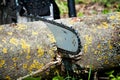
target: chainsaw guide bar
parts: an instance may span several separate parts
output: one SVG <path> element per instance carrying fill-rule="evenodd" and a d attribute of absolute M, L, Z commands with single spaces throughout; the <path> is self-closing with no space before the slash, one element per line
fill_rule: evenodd
<path fill-rule="evenodd" d="M 46 24 L 53 34 L 56 41 L 55 46 L 56 46 L 58 51 L 64 54 L 65 53 L 66 54 L 75 55 L 79 54 L 80 50 L 81 52 L 81 46 L 82 48 L 81 43 L 78 32 L 74 29 L 73 28 L 68 26 L 61 23 L 55 22 L 57 21 L 49 20 L 44 18 L 31 16 L 26 16 L 25 14 L 25 16 L 36 20 L 37 21 L 42 21 Z"/>

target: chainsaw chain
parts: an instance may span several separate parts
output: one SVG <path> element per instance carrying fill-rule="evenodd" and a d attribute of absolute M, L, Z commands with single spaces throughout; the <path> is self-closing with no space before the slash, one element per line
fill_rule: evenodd
<path fill-rule="evenodd" d="M 58 52 L 63 53 L 65 53 L 62 55 L 69 55 L 67 54 L 72 55 L 76 55 L 80 53 L 78 52 L 80 52 L 82 47 L 81 44 L 81 43 L 78 32 L 77 33 L 77 29 L 76 31 L 73 27 L 68 27 L 67 25 L 60 23 L 57 22 L 53 20 L 49 20 L 38 16 L 39 17 L 30 16 L 26 15 L 28 16 L 25 15 L 25 16 L 33 19 L 38 20 L 45 22 L 50 23 L 54 25 L 56 25 L 60 27 L 64 28 L 72 32 L 77 36 L 78 42 L 78 50 L 75 52 L 68 51 L 60 48 L 59 47 L 58 48 L 56 44 L 56 46 L 58 51 Z"/>

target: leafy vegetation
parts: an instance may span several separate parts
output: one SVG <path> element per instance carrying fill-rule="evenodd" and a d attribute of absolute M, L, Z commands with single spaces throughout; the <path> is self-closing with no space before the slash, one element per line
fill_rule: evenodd
<path fill-rule="evenodd" d="M 109 72 L 106 72 L 106 73 L 110 79 L 111 80 L 120 80 L 120 73 L 117 73 L 116 77 L 114 74 L 114 70 L 113 70 Z"/>
<path fill-rule="evenodd" d="M 120 0 L 75 0 L 77 15 L 79 17 L 80 17 L 84 15 L 91 15 L 100 13 L 105 14 L 112 12 L 119 11 L 120 11 Z M 67 0 L 56 0 L 56 2 L 60 10 L 61 14 L 61 18 L 66 17 L 68 17 L 68 13 Z"/>
<path fill-rule="evenodd" d="M 118 75 L 114 75 L 114 70 L 104 73 L 108 75 L 107 77 L 110 79 L 108 80 L 120 80 L 120 72 L 118 73 L 116 74 Z M 57 75 L 52 78 L 52 80 L 77 80 L 79 79 L 77 79 L 73 77 L 71 77 L 68 73 L 66 77 L 60 76 L 58 72 Z M 33 77 L 29 77 L 23 80 L 41 80 L 41 78 L 39 77 L 35 78 Z M 90 80 L 91 74 L 91 68 L 89 71 L 88 79 L 86 80 Z M 80 79 L 78 80 L 84 80 L 80 78 Z"/>
<path fill-rule="evenodd" d="M 66 17 L 68 15 L 65 15 L 69 13 L 68 12 L 67 1 L 56 0 L 56 2 L 58 6 L 60 11 L 61 17 Z"/>

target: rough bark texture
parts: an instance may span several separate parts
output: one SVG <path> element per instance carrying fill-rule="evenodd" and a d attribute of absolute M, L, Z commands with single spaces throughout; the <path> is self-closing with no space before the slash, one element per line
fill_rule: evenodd
<path fill-rule="evenodd" d="M 105 15 L 87 16 L 80 18 L 77 20 L 81 20 L 76 22 L 77 19 L 72 19 L 62 20 L 60 21 L 68 25 L 73 25 L 73 26 L 78 32 L 79 33 L 82 46 L 81 52 L 83 53 L 82 59 L 78 61 L 78 64 L 86 68 L 90 68 L 90 64 L 91 65 L 93 70 L 103 69 L 107 68 L 111 68 L 116 66 L 120 66 L 120 15 L 119 11 L 118 13 L 113 13 Z"/>
<path fill-rule="evenodd" d="M 56 48 L 52 46 L 54 42 L 55 42 L 54 37 L 51 32 L 48 28 L 44 23 L 40 21 L 35 21 L 37 22 L 33 22 L 17 24 L 17 26 L 3 25 L 0 26 L 0 79 L 10 78 L 15 79 L 28 74 L 33 71 L 35 71 L 39 69 L 41 69 L 54 58 L 56 53 L 55 52 Z M 74 28 L 78 31 L 81 42 L 82 47 L 81 51 L 82 55 L 80 60 L 75 62 L 71 62 L 70 58 L 65 58 L 65 56 L 62 57 L 64 66 L 68 70 L 73 70 L 73 72 L 77 73 L 79 69 L 84 68 L 82 69 L 92 68 L 92 70 L 99 70 L 108 68 L 119 67 L 120 65 L 120 13 L 113 13 L 105 15 L 88 16 L 80 18 L 67 19 L 63 19 L 56 21 L 61 23 L 63 23 L 67 25 L 73 25 L 73 29 Z M 43 73 L 50 74 L 55 74 L 53 73 L 47 73 L 51 71 L 47 70 L 49 71 Z M 53 66 L 56 68 L 60 68 L 60 66 Z M 54 71 L 53 67 L 50 67 L 52 71 L 52 68 Z"/>
<path fill-rule="evenodd" d="M 53 58 L 55 54 L 54 53 L 54 47 L 52 47 L 53 44 L 55 40 L 54 41 L 54 37 L 49 29 L 41 22 L 35 22 L 33 23 L 17 24 L 17 26 L 3 25 L 0 26 L 0 78 L 4 78 L 10 76 L 12 78 L 17 78 L 31 72 L 41 68 L 44 67 L 45 64 L 50 62 Z"/>

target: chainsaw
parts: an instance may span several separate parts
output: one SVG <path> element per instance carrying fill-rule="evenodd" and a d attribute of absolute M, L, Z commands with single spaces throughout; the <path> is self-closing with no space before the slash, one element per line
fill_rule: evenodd
<path fill-rule="evenodd" d="M 23 14 L 23 16 L 28 18 L 35 19 L 35 21 L 40 20 L 44 22 L 46 24 L 53 34 L 56 41 L 55 45 L 56 45 L 58 51 L 64 53 L 75 55 L 77 55 L 80 51 L 81 47 L 81 43 L 80 40 L 79 35 L 76 30 L 71 27 L 65 25 L 54 21 L 53 20 L 49 20 L 45 18 L 43 18 L 39 16 L 35 16 L 31 15 Z M 16 3 L 18 3 L 18 0 L 16 0 Z M 19 6 L 19 5 L 20 4 L 16 5 Z"/>
<path fill-rule="evenodd" d="M 79 53 L 81 50 L 81 44 L 78 32 L 73 28 L 61 23 L 55 22 L 57 21 L 47 19 L 42 17 L 36 16 L 38 17 L 27 15 L 23 15 L 28 18 L 35 19 L 35 21 L 38 21 L 39 20 L 45 23 L 46 25 L 50 30 L 54 36 L 54 37 L 56 41 L 55 46 L 57 47 L 57 51 L 61 52 L 62 53 L 73 55 L 75 55 L 79 54 Z"/>

